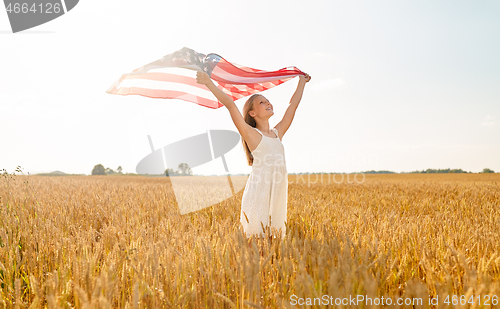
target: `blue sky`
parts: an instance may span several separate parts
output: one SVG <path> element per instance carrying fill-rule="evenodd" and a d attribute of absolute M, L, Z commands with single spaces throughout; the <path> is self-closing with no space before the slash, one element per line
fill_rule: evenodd
<path fill-rule="evenodd" d="M 86 0 L 62 17 L 25 32 L 12 34 L 6 12 L 0 10 L 0 167 L 12 171 L 19 164 L 29 173 L 59 171 L 90 174 L 93 166 L 100 163 L 114 169 L 121 165 L 125 172 L 135 172 L 135 166 L 150 151 L 147 135 L 151 135 L 156 148 L 213 129 L 236 130 L 225 107 L 215 110 L 176 100 L 158 100 L 136 96 L 113 96 L 104 92 L 119 76 L 185 46 L 203 53 L 215 52 L 230 61 L 265 70 L 273 70 L 293 65 L 311 75 L 292 125 L 283 139 L 288 172 L 352 172 L 370 170 L 410 171 L 431 168 L 459 168 L 477 173 L 486 167 L 500 171 L 500 18 L 500 3 L 496 1 L 281 1 L 223 2 L 105 1 Z M 275 114 L 269 121 L 273 127 L 282 117 L 297 83 L 295 79 L 263 93 L 274 104 Z M 250 172 L 239 144 L 227 157 L 231 172 Z M 220 161 L 192 169 L 199 174 L 223 173 Z M 235 102 L 241 110 L 244 100 Z"/>

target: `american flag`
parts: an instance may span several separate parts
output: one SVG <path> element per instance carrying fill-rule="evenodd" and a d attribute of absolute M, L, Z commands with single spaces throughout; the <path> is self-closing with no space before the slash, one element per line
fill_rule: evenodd
<path fill-rule="evenodd" d="M 306 75 L 295 67 L 289 67 L 274 71 L 267 71 L 250 68 L 229 62 L 220 56 L 213 53 L 206 55 L 185 47 L 160 59 L 121 76 L 106 92 L 110 94 L 131 95 L 140 95 L 154 98 L 179 99 L 216 109 L 223 106 L 206 86 L 196 82 L 196 71 L 203 71 L 207 73 L 219 88 L 235 101 L 243 97 L 269 89 L 285 82 L 299 75 Z"/>

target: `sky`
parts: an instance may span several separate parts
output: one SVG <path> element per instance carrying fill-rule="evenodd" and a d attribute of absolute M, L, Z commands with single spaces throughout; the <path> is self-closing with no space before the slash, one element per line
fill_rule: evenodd
<path fill-rule="evenodd" d="M 237 130 L 226 108 L 210 109 L 190 102 L 106 94 L 106 90 L 122 75 L 184 47 L 203 53 L 217 53 L 232 62 L 264 70 L 275 70 L 292 65 L 311 75 L 291 126 L 283 138 L 288 173 L 323 172 L 358 172 L 370 170 L 405 172 L 430 168 L 447 168 L 478 172 L 486 168 L 500 171 L 500 7 L 498 1 L 241 1 L 177 1 L 85 0 L 61 17 L 32 29 L 12 34 L 6 10 L 0 9 L 0 168 L 12 172 L 18 165 L 31 174 L 58 170 L 68 173 L 90 174 L 96 164 L 133 173 L 139 161 L 151 152 L 147 136 L 151 136 L 155 149 L 213 129 Z M 262 93 L 273 104 L 275 113 L 269 120 L 271 128 L 281 120 L 298 82 L 296 78 Z M 250 173 L 241 143 L 225 155 L 231 173 Z M 222 162 L 220 158 L 192 170 L 197 174 L 224 174 Z M 235 103 L 241 110 L 246 99 L 240 99 Z"/>

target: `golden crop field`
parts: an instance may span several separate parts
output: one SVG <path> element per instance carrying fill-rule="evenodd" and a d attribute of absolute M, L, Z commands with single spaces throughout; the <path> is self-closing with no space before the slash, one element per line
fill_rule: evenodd
<path fill-rule="evenodd" d="M 494 308 L 500 294 L 500 174 L 492 174 L 401 174 L 365 175 L 364 181 L 348 181 L 323 175 L 323 181 L 315 175 L 289 176 L 287 237 L 249 242 L 242 234 L 239 221 L 242 192 L 214 206 L 180 216 L 169 178 L 121 176 L 76 176 L 56 177 L 4 175 L 0 181 L 0 308 L 334 308 L 386 308 L 389 298 L 394 306 L 396 299 L 413 300 L 420 298 L 423 302 L 397 306 L 412 308 Z M 353 304 L 351 298 L 365 297 L 365 302 Z M 368 303 L 368 299 L 380 299 L 387 303 Z"/>

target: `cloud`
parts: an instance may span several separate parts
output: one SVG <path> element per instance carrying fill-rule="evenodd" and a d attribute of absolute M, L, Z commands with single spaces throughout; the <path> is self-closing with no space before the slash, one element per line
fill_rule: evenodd
<path fill-rule="evenodd" d="M 487 115 L 482 121 L 480 124 L 481 126 L 492 127 L 495 125 L 494 117 Z"/>
<path fill-rule="evenodd" d="M 332 79 L 328 79 L 322 80 L 314 84 L 313 84 L 311 88 L 315 91 L 321 91 L 334 89 L 339 88 L 344 88 L 346 84 L 344 80 L 341 78 L 334 78 Z"/>

